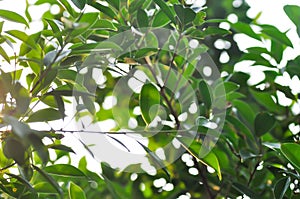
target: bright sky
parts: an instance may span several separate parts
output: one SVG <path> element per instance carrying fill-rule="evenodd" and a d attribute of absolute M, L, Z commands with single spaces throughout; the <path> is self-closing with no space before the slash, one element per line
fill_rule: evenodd
<path fill-rule="evenodd" d="M 249 17 L 254 17 L 260 12 L 262 12 L 259 22 L 274 25 L 282 31 L 286 31 L 289 30 L 287 35 L 292 41 L 294 45 L 295 49 L 287 49 L 284 56 L 286 60 L 292 59 L 299 55 L 300 49 L 300 40 L 296 33 L 296 29 L 294 25 L 285 14 L 283 10 L 283 5 L 289 4 L 300 5 L 300 0 L 246 0 L 251 7 L 251 8 L 247 13 Z M 0 3 L 0 9 L 7 9 L 18 13 L 24 16 L 25 0 L 2 0 Z M 30 13 L 34 21 L 34 22 L 30 24 L 31 30 L 30 28 L 29 33 L 37 32 L 36 30 L 42 29 L 42 24 L 38 22 L 42 14 L 41 10 L 46 10 L 49 8 L 45 5 L 38 6 L 30 8 Z M 253 41 L 244 35 L 238 35 L 236 38 L 238 42 L 240 48 L 243 49 L 250 47 L 250 46 L 261 45 L 261 43 L 258 44 L 257 41 Z M 68 145 L 73 146 L 78 155 L 77 157 L 80 156 L 86 155 L 85 150 L 77 146 L 82 146 L 74 137 L 70 137 L 67 142 Z M 250 72 L 254 76 L 256 77 L 260 75 L 259 71 L 254 71 L 248 67 L 249 63 L 245 62 L 236 66 L 236 69 Z M 287 76 L 282 82 L 289 85 L 300 85 L 299 80 L 292 80 Z M 14 24 L 10 23 L 4 23 L 4 29 L 6 30 L 20 28 Z M 55 12 L 57 8 L 51 7 L 52 11 Z M 37 0 L 27 0 L 31 3 L 33 3 Z M 195 0 L 200 4 L 204 0 Z M 78 158 L 72 158 L 73 161 L 78 161 Z M 92 167 L 89 169 L 95 170 L 100 169 Z M 88 158 L 90 162 L 94 161 L 89 157 Z M 236 4 L 241 0 L 235 0 Z M 295 90 L 300 89 L 300 88 L 296 86 Z M 93 163 L 97 164 L 96 162 Z"/>

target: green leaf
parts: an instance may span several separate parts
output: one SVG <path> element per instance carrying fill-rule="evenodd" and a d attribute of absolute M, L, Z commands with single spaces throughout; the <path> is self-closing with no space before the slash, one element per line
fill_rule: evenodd
<path fill-rule="evenodd" d="M 166 14 L 161 10 L 159 10 L 155 15 L 153 19 L 152 26 L 155 27 L 162 27 L 168 24 L 169 24 L 170 20 Z"/>
<path fill-rule="evenodd" d="M 219 179 L 221 182 L 222 178 L 222 175 L 220 167 L 219 161 L 216 155 L 212 152 L 208 153 L 203 159 L 204 162 L 206 163 L 216 171 Z"/>
<path fill-rule="evenodd" d="M 11 177 L 16 179 L 27 187 L 35 196 L 35 198 L 37 198 L 37 194 L 33 187 L 32 186 L 27 180 L 20 176 L 10 173 L 4 173 L 7 175 Z"/>
<path fill-rule="evenodd" d="M 109 20 L 103 19 L 99 19 L 101 20 L 97 20 L 93 25 L 91 28 L 91 29 L 100 30 L 110 30 L 117 31 L 117 29 L 115 25 Z"/>
<path fill-rule="evenodd" d="M 63 195 L 63 191 L 59 185 L 53 177 L 51 176 L 46 172 L 38 167 L 34 165 L 32 165 L 34 169 L 40 173 L 49 183 L 47 183 L 48 187 L 50 182 L 50 185 L 58 192 L 62 199 Z"/>
<path fill-rule="evenodd" d="M 272 129 L 276 121 L 274 117 L 268 113 L 264 112 L 256 115 L 254 125 L 256 135 L 260 137 Z"/>
<path fill-rule="evenodd" d="M 103 13 L 109 17 L 113 19 L 114 18 L 118 15 L 110 8 L 106 6 L 102 5 L 101 4 L 94 1 L 93 1 L 90 3 L 88 4 L 90 5 L 96 9 Z"/>
<path fill-rule="evenodd" d="M 12 132 L 20 138 L 22 139 L 26 139 L 27 137 L 32 131 L 29 127 L 29 126 L 24 123 L 23 123 L 19 121 L 14 117 L 6 115 L 5 114 L 3 119 L 4 121 L 12 126 Z"/>
<path fill-rule="evenodd" d="M 246 186 L 242 184 L 234 182 L 232 185 L 234 189 L 235 189 L 241 193 L 246 195 L 251 198 L 257 199 L 259 198 L 255 192 Z"/>
<path fill-rule="evenodd" d="M 162 0 L 153 0 L 161 9 L 169 18 L 173 23 L 176 23 L 175 19 L 174 14 L 169 6 Z"/>
<path fill-rule="evenodd" d="M 35 112 L 30 115 L 26 122 L 45 122 L 50 121 L 62 119 L 61 114 L 58 110 L 51 108 L 45 108 L 47 109 L 42 109 Z"/>
<path fill-rule="evenodd" d="M 108 3 L 118 10 L 119 10 L 120 6 L 120 0 L 107 0 Z"/>
<path fill-rule="evenodd" d="M 81 189 L 82 188 L 72 182 L 70 182 L 69 191 L 69 198 L 72 199 L 86 199 L 86 197 L 85 192 Z"/>
<path fill-rule="evenodd" d="M 300 65 L 300 56 L 297 57 L 293 60 L 288 61 L 287 65 L 286 70 L 291 76 L 291 77 L 295 75 L 299 77 L 300 79 L 300 69 L 299 71 Z"/>
<path fill-rule="evenodd" d="M 141 90 L 139 101 L 141 110 L 142 116 L 144 120 L 147 124 L 150 124 L 157 114 L 159 109 L 160 99 L 160 94 L 156 87 L 152 84 L 151 83 L 148 83 L 144 84 Z"/>
<path fill-rule="evenodd" d="M 82 171 L 71 165 L 65 164 L 58 164 L 54 165 L 48 166 L 44 168 L 44 171 L 50 174 L 61 176 L 70 177 L 85 177 L 85 175 Z"/>
<path fill-rule="evenodd" d="M 45 19 L 46 21 L 50 26 L 54 34 L 54 35 L 57 39 L 60 45 L 63 46 L 62 32 L 61 31 L 56 20 L 46 19 Z"/>
<path fill-rule="evenodd" d="M 287 37 L 286 33 L 283 33 L 279 31 L 276 27 L 269 25 L 262 25 L 259 27 L 262 27 L 262 31 L 261 32 L 265 34 L 271 38 L 275 40 L 280 43 L 293 48 L 293 45 L 289 38 Z"/>
<path fill-rule="evenodd" d="M 29 140 L 32 145 L 36 151 L 38 155 L 42 161 L 45 166 L 46 164 L 49 160 L 49 155 L 48 150 L 45 146 L 42 141 L 38 136 L 34 134 L 30 134 L 29 136 Z"/>
<path fill-rule="evenodd" d="M 250 37 L 251 37 L 260 41 L 261 39 L 259 35 L 254 32 L 250 25 L 242 22 L 236 22 L 238 23 L 231 24 L 231 27 L 236 31 L 239 33 L 243 33 L 249 36 Z"/>
<path fill-rule="evenodd" d="M 0 18 L 1 18 L 14 22 L 21 23 L 25 25 L 29 28 L 29 25 L 27 21 L 20 15 L 14 12 L 6 10 L 2 10 L 1 8 L 0 13 Z"/>
<path fill-rule="evenodd" d="M 285 5 L 284 8 L 284 10 L 286 14 L 295 25 L 297 29 L 297 32 L 300 38 L 300 26 L 299 22 L 300 14 L 300 7 L 296 5 Z"/>
<path fill-rule="evenodd" d="M 300 152 L 300 145 L 296 143 L 285 143 L 281 145 L 281 151 L 288 160 L 299 170 L 300 170 L 300 156 L 298 155 Z"/>
<path fill-rule="evenodd" d="M 4 142 L 3 151 L 4 155 L 8 158 L 11 158 L 16 161 L 19 165 L 23 165 L 25 162 L 25 151 L 26 149 L 21 142 L 16 139 L 9 137 L 8 138 L 4 140 L 6 141 Z"/>
<path fill-rule="evenodd" d="M 137 13 L 137 21 L 140 28 L 144 27 L 148 27 L 149 21 L 147 14 L 144 10 L 140 9 L 139 9 Z"/>
<path fill-rule="evenodd" d="M 193 23 L 195 26 L 199 26 L 203 24 L 205 22 L 206 14 L 205 12 L 201 11 L 199 11 L 196 15 L 195 19 L 194 19 Z"/>
<path fill-rule="evenodd" d="M 34 38 L 30 37 L 25 33 L 21 31 L 17 30 L 8 30 L 10 31 L 6 31 L 6 33 L 22 41 L 31 48 L 34 49 L 36 49 L 37 44 L 36 43 L 33 39 Z"/>
<path fill-rule="evenodd" d="M 49 193 L 47 194 L 52 193 L 52 194 L 55 193 L 53 194 L 57 193 L 56 189 L 53 186 L 49 186 L 49 183 L 47 182 L 40 182 L 38 183 L 33 186 L 35 190 L 39 193 Z"/>
<path fill-rule="evenodd" d="M 199 83 L 199 89 L 202 101 L 203 101 L 205 106 L 207 109 L 208 111 L 211 107 L 212 103 L 212 95 L 210 94 L 210 90 L 208 84 L 203 80 L 202 79 Z"/>
<path fill-rule="evenodd" d="M 166 174 L 169 179 L 171 178 L 170 174 L 166 167 L 166 166 L 160 158 L 152 151 L 147 147 L 138 141 L 137 141 L 139 145 L 141 145 L 143 148 L 147 153 L 152 161 L 160 167 Z"/>
<path fill-rule="evenodd" d="M 56 150 L 60 150 L 65 151 L 71 153 L 75 153 L 72 148 L 69 147 L 61 144 L 55 144 L 53 145 L 49 145 L 48 147 Z"/>
<path fill-rule="evenodd" d="M 274 193 L 275 199 L 282 199 L 284 196 L 290 185 L 291 181 L 290 177 L 285 177 L 283 178 L 282 178 L 276 182 L 274 189 Z"/>
<path fill-rule="evenodd" d="M 71 0 L 77 8 L 78 8 L 82 10 L 85 6 L 85 5 L 87 2 L 87 0 Z"/>
<path fill-rule="evenodd" d="M 190 8 L 186 7 L 185 9 L 183 6 L 184 5 L 176 5 L 178 4 L 174 5 L 174 9 L 181 23 L 182 27 L 186 26 L 187 25 L 192 22 L 195 18 L 196 17 L 196 13 Z"/>
<path fill-rule="evenodd" d="M 234 100 L 232 103 L 234 106 L 235 107 L 238 109 L 238 114 L 239 112 L 241 116 L 248 122 L 250 123 L 248 124 L 253 124 L 254 122 L 254 121 L 256 114 L 249 104 L 243 101 L 239 100 Z"/>
<path fill-rule="evenodd" d="M 23 87 L 18 81 L 14 86 L 14 87 L 11 93 L 12 97 L 14 97 L 16 101 L 17 108 L 17 112 L 21 114 L 25 113 L 27 110 L 29 106 L 31 100 L 30 99 L 29 95 L 28 90 Z"/>
<path fill-rule="evenodd" d="M 45 56 L 43 61 L 45 66 L 47 66 L 48 67 L 53 65 L 53 64 L 58 62 L 62 60 L 68 56 L 71 51 L 69 50 L 63 50 L 62 52 L 55 50 L 48 52 Z"/>
<path fill-rule="evenodd" d="M 60 3 L 66 10 L 71 16 L 75 17 L 79 14 L 75 12 L 75 11 L 67 0 L 58 0 Z"/>
<path fill-rule="evenodd" d="M 5 50 L 0 46 L 0 55 L 9 63 L 10 63 L 10 59 Z"/>

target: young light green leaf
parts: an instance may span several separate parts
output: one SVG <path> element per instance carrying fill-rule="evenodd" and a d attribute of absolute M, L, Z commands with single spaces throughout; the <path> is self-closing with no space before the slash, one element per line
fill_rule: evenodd
<path fill-rule="evenodd" d="M 38 48 L 36 47 L 37 45 L 35 41 L 34 41 L 32 37 L 30 37 L 25 33 L 21 31 L 17 30 L 8 30 L 10 31 L 6 31 L 6 33 L 22 41 L 31 48 L 34 49 Z"/>
<path fill-rule="evenodd" d="M 7 10 L 2 10 L 1 8 L 0 13 L 0 18 L 1 18 L 14 22 L 21 23 L 27 26 L 28 28 L 29 26 L 29 25 L 27 21 L 20 15 L 14 12 Z"/>
<path fill-rule="evenodd" d="M 28 118 L 26 122 L 44 122 L 62 119 L 61 114 L 58 110 L 51 108 L 45 108 L 47 109 L 42 109 L 35 112 L 31 114 Z"/>
<path fill-rule="evenodd" d="M 10 59 L 5 50 L 0 46 L 0 55 L 9 63 L 10 63 Z"/>
<path fill-rule="evenodd" d="M 145 84 L 144 84 L 141 90 L 139 101 L 143 119 L 148 124 L 150 124 L 153 120 L 157 114 L 159 109 L 160 99 L 160 94 L 156 87 L 152 84 L 151 83 L 147 83 Z"/>
<path fill-rule="evenodd" d="M 206 163 L 216 171 L 219 179 L 220 181 L 222 180 L 222 176 L 220 166 L 219 161 L 216 155 L 212 152 L 208 153 L 203 159 L 204 162 Z"/>
<path fill-rule="evenodd" d="M 85 5 L 87 2 L 87 0 L 71 0 L 77 8 L 78 8 L 82 10 L 85 6 Z"/>
<path fill-rule="evenodd" d="M 269 113 L 264 112 L 256 115 L 254 125 L 256 135 L 260 137 L 261 136 L 266 133 L 270 130 L 271 130 L 274 125 L 276 120 L 275 120 L 274 116 L 270 115 Z"/>
<path fill-rule="evenodd" d="M 299 170 L 300 170 L 300 156 L 298 155 L 300 152 L 300 144 L 294 143 L 285 143 L 281 145 L 281 151 L 288 160 Z"/>
<path fill-rule="evenodd" d="M 86 196 L 84 191 L 79 186 L 72 182 L 70 182 L 69 191 L 69 198 L 72 199 L 86 199 Z"/>

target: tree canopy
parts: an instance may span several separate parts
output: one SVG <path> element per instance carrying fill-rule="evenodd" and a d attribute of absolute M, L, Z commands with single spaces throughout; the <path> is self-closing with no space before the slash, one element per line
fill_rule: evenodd
<path fill-rule="evenodd" d="M 259 15 L 252 19 L 246 16 L 248 5 L 243 1 L 208 1 L 206 5 L 200 5 L 192 1 L 170 0 L 102 0 L 45 0 L 25 1 L 26 7 L 24 14 L 13 10 L 0 9 L 0 137 L 1 141 L 0 158 L 0 198 L 68 198 L 73 199 L 112 198 L 117 199 L 168 198 L 277 198 L 299 198 L 300 158 L 299 132 L 300 114 L 299 87 L 290 82 L 299 82 L 300 72 L 300 55 L 288 61 L 284 55 L 285 50 L 297 48 L 297 44 L 287 36 L 288 31 L 296 31 L 300 38 L 299 14 L 300 6 L 287 5 L 282 8 L 296 28 L 283 32 L 271 24 L 259 24 Z M 258 70 L 264 75 L 258 82 L 248 81 L 252 77 L 249 72 L 236 70 L 236 65 L 241 63 L 253 70 Z M 260 44 L 241 51 L 235 38 L 239 34 L 245 35 L 252 41 Z M 39 21 L 42 25 L 41 31 L 36 29 L 31 9 L 47 6 Z M 76 147 L 84 149 L 87 155 L 74 163 Z M 227 15 L 234 13 L 236 21 L 228 20 Z M 16 29 L 5 28 L 8 23 L 13 23 Z M 77 141 L 78 146 L 71 145 L 70 137 Z M 101 172 L 92 171 L 91 164 L 95 168 L 101 168 Z M 94 158 L 98 164 L 89 162 L 88 157 Z"/>

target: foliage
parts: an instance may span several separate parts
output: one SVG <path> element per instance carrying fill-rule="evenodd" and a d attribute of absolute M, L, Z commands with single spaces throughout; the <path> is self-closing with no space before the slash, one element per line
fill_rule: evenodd
<path fill-rule="evenodd" d="M 259 24 L 256 19 L 252 20 L 240 17 L 238 22 L 232 23 L 218 15 L 222 19 L 212 20 L 212 9 L 220 9 L 209 3 L 207 9 L 198 8 L 179 0 L 145 0 L 108 0 L 104 1 L 88 0 L 81 1 L 77 0 L 37 0 L 33 6 L 28 4 L 25 12 L 26 18 L 12 11 L 0 10 L 0 52 L 3 62 L 0 77 L 1 128 L 0 173 L 0 187 L 3 198 L 110 198 L 176 198 L 182 195 L 188 195 L 192 198 L 219 198 L 226 197 L 235 198 L 244 194 L 252 198 L 299 198 L 300 159 L 299 132 L 292 132 L 290 127 L 300 125 L 300 116 L 294 110 L 299 104 L 299 93 L 295 93 L 289 85 L 281 85 L 275 80 L 285 75 L 300 77 L 299 69 L 300 57 L 284 62 L 284 49 L 295 47 L 287 34 L 268 24 Z M 72 117 L 78 121 L 87 115 L 92 118 L 92 123 L 113 119 L 118 125 L 109 132 L 101 132 L 124 148 L 130 150 L 117 135 L 129 135 L 121 131 L 129 128 L 128 119 L 134 119 L 139 127 L 136 131 L 148 138 L 148 144 L 138 143 L 148 155 L 149 162 L 163 168 L 152 175 L 146 172 L 134 174 L 112 170 L 106 163 L 101 163 L 102 173 L 91 172 L 87 167 L 88 163 L 84 156 L 76 166 L 71 164 L 72 149 L 61 142 L 67 132 L 75 132 L 56 125 L 51 125 L 51 120 L 61 125 L 66 118 Z M 211 85 L 192 65 L 205 66 L 196 57 L 208 50 L 215 60 L 223 77 Z M 153 152 L 171 142 L 176 132 L 182 130 L 186 130 L 176 138 L 180 143 L 180 149 L 186 151 L 182 158 L 169 165 Z M 195 103 L 199 104 L 199 115 L 191 119 L 197 119 L 196 130 L 187 131 L 180 116 L 187 106 L 181 98 L 176 96 L 177 90 L 180 95 L 190 99 L 188 93 L 194 95 Z M 28 34 L 27 30 L 32 27 L 32 20 L 28 8 L 43 4 L 60 6 L 57 15 L 47 11 L 42 16 L 43 29 L 33 34 Z M 263 67 L 264 79 L 253 85 L 249 85 L 250 74 L 234 71 L 234 64 L 245 60 L 252 61 L 252 68 Z M 140 91 L 131 93 L 128 99 L 119 94 L 136 71 L 143 71 L 148 81 L 142 81 Z M 241 53 L 231 36 L 239 33 L 244 34 L 260 42 L 269 42 L 270 46 L 261 47 L 254 46 Z M 219 53 L 211 45 L 217 38 L 227 39 L 233 44 L 228 50 L 231 60 L 226 64 L 219 64 L 217 60 Z M 217 121 L 212 118 L 222 110 L 226 112 L 225 122 L 221 134 L 215 133 L 209 124 Z M 299 26 L 297 19 L 300 7 L 296 6 L 285 6 L 284 10 L 296 27 L 299 35 Z M 155 135 L 151 134 L 152 123 L 157 116 L 164 117 L 170 123 L 161 123 L 162 127 Z M 104 108 L 105 100 L 112 96 L 118 99 L 117 103 L 127 107 L 124 110 L 118 107 Z M 6 30 L 5 25 L 8 20 L 18 24 L 23 30 Z M 176 34 L 160 35 L 150 31 L 155 28 L 163 28 Z M 105 82 L 99 82 L 92 78 L 96 68 L 100 70 Z M 77 102 L 75 115 L 67 115 L 72 100 Z M 49 130 L 32 128 L 34 122 L 49 125 Z M 126 40 L 118 35 L 125 32 L 125 36 L 135 35 L 129 43 L 124 44 Z M 280 93 L 291 102 L 287 106 L 280 103 Z M 232 29 L 226 30 L 218 27 L 220 22 L 228 23 Z M 231 1 L 224 1 L 225 10 L 231 13 Z M 168 36 L 167 50 L 161 43 L 161 38 Z M 112 62 L 104 57 L 112 52 L 116 57 Z M 192 40 L 201 43 L 191 50 L 190 44 Z M 204 154 L 200 153 L 202 147 L 212 149 Z M 140 165 L 130 165 L 132 171 L 140 169 Z M 82 141 L 83 146 L 93 155 L 93 151 Z M 134 107 L 140 107 L 140 114 L 134 114 Z M 62 158 L 68 158 L 68 163 L 60 163 Z M 210 132 L 214 132 L 213 136 L 204 137 Z M 226 103 L 220 102 L 222 97 L 226 98 Z M 159 81 L 158 77 L 163 77 L 164 82 Z M 165 153 L 171 157 L 177 154 Z M 206 12 L 210 18 L 206 20 Z M 189 132 L 197 132 L 193 136 Z"/>

